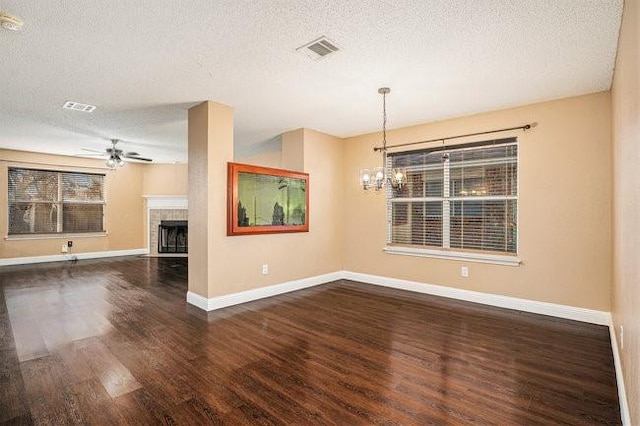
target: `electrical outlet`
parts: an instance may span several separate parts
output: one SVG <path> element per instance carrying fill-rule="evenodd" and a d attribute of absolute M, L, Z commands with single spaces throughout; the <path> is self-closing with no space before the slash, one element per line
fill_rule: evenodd
<path fill-rule="evenodd" d="M 462 277 L 466 277 L 465 278 L 469 276 L 469 268 L 466 266 L 462 266 L 461 268 L 461 272 L 460 272 Z"/>
<path fill-rule="evenodd" d="M 620 343 L 621 349 L 624 349 L 624 330 L 623 325 L 621 325 L 619 326 L 620 330 Z"/>
<path fill-rule="evenodd" d="M 68 241 L 67 244 L 67 245 L 70 249 L 73 245 L 73 241 Z"/>
<path fill-rule="evenodd" d="M 267 275 L 269 273 L 268 264 L 263 264 L 262 267 L 262 273 L 263 275 Z"/>
<path fill-rule="evenodd" d="M 61 247 L 61 252 L 64 253 L 68 253 L 68 246 L 65 244 L 64 243 Z"/>

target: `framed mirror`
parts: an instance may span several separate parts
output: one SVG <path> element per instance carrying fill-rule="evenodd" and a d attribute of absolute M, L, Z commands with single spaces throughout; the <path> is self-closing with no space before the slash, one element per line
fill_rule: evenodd
<path fill-rule="evenodd" d="M 309 175 L 305 173 L 236 163 L 228 163 L 227 236 L 273 233 L 298 232 L 309 232 Z"/>

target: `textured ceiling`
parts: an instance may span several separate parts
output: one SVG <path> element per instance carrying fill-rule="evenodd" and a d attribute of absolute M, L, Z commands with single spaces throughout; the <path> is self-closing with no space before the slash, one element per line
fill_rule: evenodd
<path fill-rule="evenodd" d="M 266 143 L 285 131 L 304 126 L 341 137 L 379 130 L 381 123 L 381 99 L 376 90 L 383 85 L 393 88 L 387 99 L 390 128 L 610 89 L 623 0 L 379 0 L 192 0 L 184 2 L 164 0 L 110 1 L 0 0 L 0 8 L 25 20 L 23 32 L 0 31 L 0 148 L 67 154 L 81 153 L 81 148 L 104 149 L 109 138 L 124 139 L 124 149 L 135 150 L 160 162 L 187 161 L 187 108 L 208 98 L 235 107 L 235 149 L 246 152 Z M 314 62 L 295 48 L 324 35 L 339 45 L 341 52 Z M 99 106 L 93 114 L 62 110 L 62 105 L 67 99 Z"/>

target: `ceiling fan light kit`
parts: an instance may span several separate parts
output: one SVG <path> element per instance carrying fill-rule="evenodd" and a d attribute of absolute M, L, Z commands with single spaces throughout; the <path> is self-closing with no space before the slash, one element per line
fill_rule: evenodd
<path fill-rule="evenodd" d="M 106 162 L 106 166 L 111 169 L 116 169 L 117 167 L 121 167 L 125 165 L 124 161 L 120 156 L 116 154 L 112 154 L 107 160 Z"/>
<path fill-rule="evenodd" d="M 121 141 L 117 139 L 111 139 L 111 146 L 102 151 L 98 151 L 86 148 L 81 149 L 90 153 L 82 154 L 76 154 L 82 156 L 99 157 L 106 158 L 105 164 L 107 168 L 113 170 L 124 166 L 127 161 L 152 162 L 153 160 L 149 158 L 141 157 L 139 153 L 135 152 L 125 152 L 115 146 Z"/>
<path fill-rule="evenodd" d="M 126 163 L 125 164 L 125 159 L 130 160 L 134 160 L 146 162 L 151 162 L 152 160 L 148 158 L 141 157 L 137 152 L 124 152 L 120 149 L 116 148 L 116 144 L 120 141 L 117 139 L 111 139 L 112 147 L 106 149 L 106 152 L 109 157 L 106 162 L 106 166 L 110 169 L 115 169 L 119 167 L 123 167 Z"/>

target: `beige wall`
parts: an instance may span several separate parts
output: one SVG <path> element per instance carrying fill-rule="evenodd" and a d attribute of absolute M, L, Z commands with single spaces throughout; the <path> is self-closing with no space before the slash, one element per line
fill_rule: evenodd
<path fill-rule="evenodd" d="M 310 130 L 299 131 L 300 143 L 304 143 L 304 171 L 310 175 L 309 187 L 310 205 L 309 219 L 311 230 L 307 233 L 290 233 L 227 237 L 223 234 L 214 245 L 216 249 L 212 256 L 224 257 L 226 266 L 212 295 L 223 295 L 337 271 L 342 269 L 341 256 L 342 236 L 340 230 L 342 216 L 341 195 L 342 147 L 340 139 Z M 261 264 L 269 264 L 269 275 L 262 275 Z"/>
<path fill-rule="evenodd" d="M 359 169 L 381 164 L 382 158 L 371 149 L 381 143 L 380 134 L 364 135 L 345 140 L 344 195 L 344 266 L 346 270 L 483 292 L 607 311 L 610 307 L 611 237 L 611 186 L 610 97 L 607 92 L 591 95 L 544 103 L 394 130 L 388 133 L 388 143 L 393 144 L 516 126 L 537 121 L 537 126 L 528 132 L 509 132 L 490 137 L 517 136 L 520 142 L 519 223 L 519 255 L 523 263 L 517 267 L 403 256 L 382 253 L 386 238 L 384 193 L 364 192 L 358 185 Z M 469 278 L 460 277 L 460 267 L 469 266 Z M 487 140 L 486 136 L 472 140 Z"/>
<path fill-rule="evenodd" d="M 304 171 L 304 144 L 299 142 L 303 140 L 305 129 L 300 128 L 298 129 L 283 133 L 280 137 L 280 149 L 266 151 L 253 154 L 234 154 L 234 162 L 253 165 L 299 171 Z"/>
<path fill-rule="evenodd" d="M 181 195 L 186 196 L 188 192 L 188 165 L 184 164 L 148 164 L 144 167 L 142 191 L 142 195 L 162 195 L 166 196 L 175 195 Z"/>
<path fill-rule="evenodd" d="M 304 171 L 305 163 L 305 136 L 309 131 L 301 128 L 296 130 L 290 131 L 283 134 L 281 138 L 281 146 L 282 150 L 281 155 L 281 164 L 284 169 L 299 171 Z"/>
<path fill-rule="evenodd" d="M 309 192 L 309 209 L 310 232 L 301 233 L 266 234 L 226 237 L 225 220 L 215 219 L 207 224 L 213 229 L 209 236 L 209 258 L 217 262 L 217 267 L 208 269 L 216 276 L 208 277 L 209 287 L 205 289 L 198 285 L 190 286 L 190 290 L 206 297 L 224 295 L 342 270 L 341 256 L 342 238 L 341 226 L 342 220 L 342 173 L 343 167 L 342 144 L 340 139 L 314 131 L 300 129 L 283 135 L 289 141 L 281 155 L 288 158 L 287 163 L 301 165 L 304 172 L 310 173 Z M 269 275 L 262 275 L 262 264 L 269 264 Z M 193 252 L 190 245 L 190 268 L 193 261 Z M 190 229 L 194 229 L 190 211 Z M 194 195 L 190 190 L 190 207 Z M 197 151 L 197 144 L 189 149 Z M 294 162 L 291 157 L 299 156 Z M 277 164 L 259 164 L 273 166 Z"/>
<path fill-rule="evenodd" d="M 281 151 L 270 151 L 252 155 L 248 155 L 235 157 L 233 161 L 237 163 L 247 164 L 275 168 L 283 168 L 282 164 Z"/>
<path fill-rule="evenodd" d="M 143 203 L 141 196 L 144 166 L 136 164 L 127 164 L 124 168 L 108 172 L 102 161 L 72 157 L 29 153 L 20 151 L 0 150 L 0 219 L 0 258 L 29 257 L 33 256 L 56 255 L 61 253 L 61 245 L 70 239 L 74 242 L 72 253 L 79 253 L 144 248 Z M 7 208 L 7 166 L 61 170 L 96 172 L 106 172 L 106 196 L 105 217 L 107 236 L 101 237 L 84 237 L 17 240 L 7 240 L 8 215 Z"/>
<path fill-rule="evenodd" d="M 625 1 L 622 27 L 612 92 L 613 128 L 613 186 L 614 190 L 613 209 L 613 268 L 612 313 L 616 332 L 631 418 L 631 424 L 636 425 L 640 424 L 640 107 L 640 89 L 639 80 L 640 70 L 638 53 L 640 36 L 639 21 L 640 8 L 637 1 Z M 621 347 L 621 325 L 624 329 L 624 347 Z"/>

